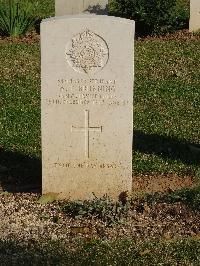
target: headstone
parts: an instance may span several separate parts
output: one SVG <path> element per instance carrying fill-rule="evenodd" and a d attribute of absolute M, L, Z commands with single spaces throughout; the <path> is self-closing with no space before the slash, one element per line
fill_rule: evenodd
<path fill-rule="evenodd" d="M 194 32 L 200 30 L 200 0 L 190 0 L 190 15 L 189 30 L 190 32 Z"/>
<path fill-rule="evenodd" d="M 108 0 L 56 0 L 55 3 L 55 16 L 74 15 L 74 14 L 89 13 L 103 15 L 107 14 L 107 12 Z"/>
<path fill-rule="evenodd" d="M 42 85 L 42 140 L 43 194 L 50 193 L 58 193 L 58 198 L 77 199 L 91 199 L 94 195 L 100 197 L 106 194 L 115 200 L 122 192 L 131 191 L 132 183 L 132 159 L 133 95 L 133 68 L 134 22 L 130 20 L 105 16 L 81 15 L 51 18 L 43 21 L 41 27 Z"/>

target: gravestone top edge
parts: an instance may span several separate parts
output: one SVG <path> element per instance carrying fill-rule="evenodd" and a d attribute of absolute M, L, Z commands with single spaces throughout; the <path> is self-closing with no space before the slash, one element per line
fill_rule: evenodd
<path fill-rule="evenodd" d="M 119 17 L 110 16 L 104 15 L 90 15 L 80 14 L 78 15 L 69 15 L 54 17 L 47 18 L 42 20 L 41 24 L 51 22 L 64 20 L 69 19 L 75 19 L 73 20 L 80 19 L 90 19 L 99 21 L 100 20 L 118 21 L 123 23 L 130 24 L 134 25 L 136 21 L 132 20 Z"/>

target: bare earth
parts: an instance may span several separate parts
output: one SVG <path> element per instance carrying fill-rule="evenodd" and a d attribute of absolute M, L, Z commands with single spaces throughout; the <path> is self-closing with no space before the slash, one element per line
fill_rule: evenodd
<path fill-rule="evenodd" d="M 184 41 L 191 40 L 200 40 L 200 34 L 194 34 L 190 32 L 186 29 L 178 31 L 174 32 L 176 33 L 171 33 L 159 36 L 149 36 L 140 38 L 139 36 L 137 39 L 138 41 L 155 40 L 167 41 L 168 40 L 186 40 Z M 38 43 L 40 40 L 40 36 L 35 30 L 31 32 L 20 38 L 18 38 L 4 37 L 0 36 L 0 43 L 30 43 L 28 44 L 34 43 Z"/>
<path fill-rule="evenodd" d="M 185 188 L 191 188 L 195 186 L 195 181 L 193 177 L 189 176 L 179 176 L 175 174 L 163 174 L 151 175 L 148 174 L 144 175 L 138 175 L 133 177 L 133 193 L 134 195 L 148 193 L 150 194 L 158 192 L 168 192 L 177 190 Z"/>
<path fill-rule="evenodd" d="M 137 241 L 141 241 L 147 239 L 169 239 L 189 236 L 200 237 L 200 225 L 199 227 L 200 214 L 179 202 L 174 204 L 160 203 L 156 202 L 150 205 L 137 199 L 133 203 L 126 217 L 123 218 L 119 224 L 115 224 L 111 227 L 107 226 L 103 221 L 93 217 L 74 219 L 62 212 L 60 207 L 64 202 L 55 202 L 44 205 L 37 202 L 41 194 L 25 193 L 0 193 L 0 240 L 16 240 L 22 243 L 34 243 L 50 240 L 58 240 L 67 243 L 71 245 L 75 239 L 79 238 L 90 239 L 96 238 L 111 239 L 113 240 L 126 237 L 133 238 Z"/>

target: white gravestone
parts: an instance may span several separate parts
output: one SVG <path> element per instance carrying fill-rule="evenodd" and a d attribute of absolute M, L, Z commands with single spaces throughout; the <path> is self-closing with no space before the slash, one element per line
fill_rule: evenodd
<path fill-rule="evenodd" d="M 43 178 L 43 194 L 50 193 L 58 193 L 58 198 L 75 199 L 88 199 L 93 197 L 93 192 L 98 198 L 106 194 L 115 200 L 122 192 L 131 191 L 132 185 L 132 148 L 133 114 L 133 78 L 134 22 L 126 19 L 103 16 L 82 15 L 51 18 L 43 21 L 41 25 L 42 89 L 42 156 Z"/>
<path fill-rule="evenodd" d="M 78 14 L 85 13 L 89 13 L 102 15 L 106 15 L 107 13 L 108 0 L 56 0 L 55 3 L 55 16 L 73 15 Z"/>
<path fill-rule="evenodd" d="M 190 32 L 194 32 L 200 30 L 200 0 L 190 0 L 190 15 L 189 30 Z"/>

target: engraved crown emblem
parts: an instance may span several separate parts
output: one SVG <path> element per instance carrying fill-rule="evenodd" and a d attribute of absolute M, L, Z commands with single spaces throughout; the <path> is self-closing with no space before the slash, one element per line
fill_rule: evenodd
<path fill-rule="evenodd" d="M 102 69 L 107 64 L 109 56 L 109 50 L 107 45 L 104 39 L 98 35 L 87 29 L 87 30 L 74 36 L 67 46 L 66 53 L 67 60 L 69 64 L 74 70 L 79 72 L 88 74 L 95 73 Z"/>

